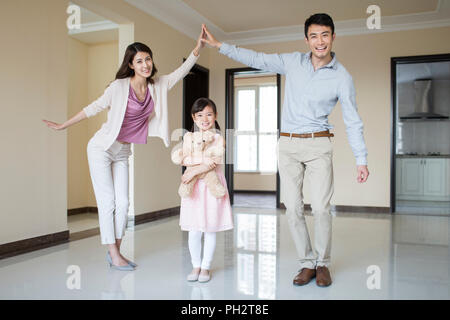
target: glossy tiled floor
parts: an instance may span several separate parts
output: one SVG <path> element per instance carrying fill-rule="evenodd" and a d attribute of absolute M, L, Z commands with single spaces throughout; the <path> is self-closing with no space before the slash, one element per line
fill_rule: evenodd
<path fill-rule="evenodd" d="M 100 227 L 99 226 L 98 215 L 97 213 L 81 213 L 83 214 L 79 214 L 68 216 L 68 223 L 69 231 L 71 234 L 73 233 L 91 229 Z"/>
<path fill-rule="evenodd" d="M 264 208 L 276 208 L 276 193 L 270 194 L 263 194 L 243 192 L 238 192 L 234 191 L 234 207 L 241 207 Z"/>
<path fill-rule="evenodd" d="M 128 230 L 123 245 L 123 253 L 140 265 L 134 272 L 122 272 L 109 269 L 105 260 L 106 249 L 100 245 L 99 235 L 6 259 L 0 260 L 0 299 L 239 299 L 449 299 L 449 218 L 432 216 L 368 214 L 340 214 L 333 218 L 333 239 L 331 272 L 334 284 L 327 288 L 318 288 L 314 282 L 302 287 L 292 286 L 292 280 L 298 269 L 294 245 L 290 235 L 284 210 L 244 208 L 234 208 L 235 229 L 218 234 L 216 252 L 212 267 L 213 279 L 207 283 L 188 283 L 185 279 L 191 269 L 186 233 L 179 230 L 178 216 L 137 226 Z M 306 219 L 313 239 L 313 217 L 308 215 Z M 377 285 L 375 275 L 379 275 L 379 289 L 369 289 L 367 285 Z M 78 282 L 79 278 L 80 289 L 68 289 Z"/>

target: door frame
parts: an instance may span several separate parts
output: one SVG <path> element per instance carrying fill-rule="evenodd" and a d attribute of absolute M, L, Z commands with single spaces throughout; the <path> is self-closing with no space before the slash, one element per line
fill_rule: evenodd
<path fill-rule="evenodd" d="M 232 130 L 234 130 L 234 73 L 253 71 L 259 71 L 261 70 L 249 67 L 245 67 L 243 68 L 234 68 L 226 69 L 225 82 L 226 91 L 225 94 L 225 131 L 226 135 L 225 168 L 225 176 L 227 183 L 231 205 L 234 203 L 234 160 L 233 156 L 234 144 L 234 136 L 228 133 Z M 281 113 L 281 78 L 280 74 L 276 74 L 277 92 L 277 136 L 279 139 L 279 136 L 281 121 L 280 117 Z M 280 203 L 280 180 L 278 168 L 277 167 L 276 180 L 276 208 L 281 208 Z M 231 149 L 231 153 L 227 151 Z"/>
<path fill-rule="evenodd" d="M 413 56 L 391 57 L 391 160 L 390 167 L 391 171 L 390 182 L 390 214 L 395 213 L 396 207 L 396 200 L 395 198 L 396 192 L 396 136 L 397 102 L 396 104 L 397 90 L 396 81 L 397 77 L 396 66 L 400 64 L 425 63 L 432 62 L 437 62 L 450 61 L 450 53 L 446 54 L 426 55 Z"/>

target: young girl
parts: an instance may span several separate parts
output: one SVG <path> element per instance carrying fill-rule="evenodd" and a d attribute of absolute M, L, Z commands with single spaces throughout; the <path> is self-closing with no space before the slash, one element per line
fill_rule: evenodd
<path fill-rule="evenodd" d="M 180 220 L 180 226 L 183 231 L 189 231 L 189 238 L 188 242 L 193 268 L 192 272 L 188 275 L 187 280 L 192 281 L 206 282 L 210 280 L 211 275 L 210 268 L 216 244 L 216 232 L 233 229 L 233 221 L 231 207 L 228 192 L 221 198 L 217 198 L 210 193 L 203 179 L 198 179 L 190 196 L 181 199 Z M 217 114 L 216 106 L 212 100 L 205 98 L 199 98 L 194 103 L 191 110 L 191 114 L 194 122 L 193 130 L 202 132 L 211 131 L 215 133 L 213 142 L 214 146 L 225 147 L 223 138 L 215 129 L 221 130 L 216 120 Z M 187 157 L 181 160 L 181 164 L 190 168 L 185 173 L 182 177 L 182 183 L 189 183 L 194 177 L 214 169 L 223 186 L 227 189 L 226 181 L 223 172 L 223 158 L 219 159 L 213 159 L 205 157 L 201 159 Z M 202 235 L 204 235 L 204 242 L 203 259 L 201 259 L 202 242 L 201 241 Z M 185 133 L 184 139 L 191 139 L 192 132 Z"/>
<path fill-rule="evenodd" d="M 168 114 L 167 96 L 169 90 L 188 73 L 197 61 L 200 49 L 204 46 L 200 40 L 203 35 L 203 29 L 198 39 L 196 46 L 182 66 L 170 74 L 154 78 L 156 70 L 151 49 L 144 44 L 136 42 L 127 47 L 122 64 L 116 75 L 116 80 L 109 85 L 101 97 L 86 107 L 76 115 L 62 124 L 44 120 L 48 127 L 57 130 L 63 130 L 108 108 L 108 117 L 107 121 L 88 143 L 87 151 L 90 172 L 97 203 L 101 238 L 101 243 L 109 248 L 106 257 L 110 267 L 124 271 L 132 271 L 137 265 L 124 257 L 120 252 L 120 247 L 127 223 L 129 202 L 128 195 L 129 186 L 128 167 L 128 159 L 131 154 L 131 143 L 146 144 L 148 136 L 156 136 L 162 138 L 166 146 L 169 147 Z"/>

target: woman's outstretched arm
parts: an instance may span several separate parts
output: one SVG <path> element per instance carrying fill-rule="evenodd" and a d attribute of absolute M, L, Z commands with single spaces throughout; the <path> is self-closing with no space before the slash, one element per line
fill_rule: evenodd
<path fill-rule="evenodd" d="M 63 130 L 89 117 L 91 117 L 111 106 L 114 87 L 116 86 L 114 82 L 107 87 L 102 95 L 96 100 L 82 110 L 74 116 L 68 120 L 61 124 L 46 120 L 42 120 L 48 127 L 57 130 Z"/>
<path fill-rule="evenodd" d="M 63 130 L 87 118 L 86 114 L 85 114 L 84 110 L 82 110 L 74 116 L 68 120 L 61 124 L 46 120 L 42 120 L 48 127 L 57 130 Z"/>

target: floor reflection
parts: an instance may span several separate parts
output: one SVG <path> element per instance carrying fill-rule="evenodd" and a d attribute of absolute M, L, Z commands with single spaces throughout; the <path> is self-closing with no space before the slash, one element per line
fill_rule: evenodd
<path fill-rule="evenodd" d="M 237 274 L 236 279 L 237 291 L 252 298 L 267 299 L 276 299 L 277 259 L 279 240 L 278 233 L 279 227 L 279 218 L 277 214 L 238 213 L 235 214 L 235 240 L 236 246 L 235 250 L 236 256 L 236 266 Z"/>
<path fill-rule="evenodd" d="M 450 287 L 449 238 L 450 220 L 448 217 L 403 215 L 394 215 L 392 221 L 392 248 L 391 252 L 392 270 L 392 278 L 391 299 L 414 299 L 418 298 L 441 299 L 448 299 L 450 296 Z"/>
<path fill-rule="evenodd" d="M 103 291 L 101 293 L 101 300 L 127 300 L 134 299 L 134 274 L 117 270 L 110 269 L 107 274 L 106 281 Z"/>

